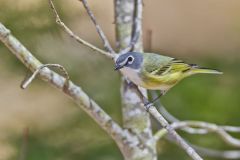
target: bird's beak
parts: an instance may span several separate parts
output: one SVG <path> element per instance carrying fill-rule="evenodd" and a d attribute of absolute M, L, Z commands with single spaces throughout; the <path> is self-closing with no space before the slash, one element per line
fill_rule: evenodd
<path fill-rule="evenodd" d="M 115 67 L 114 70 L 118 70 L 124 67 L 124 65 L 116 64 L 115 63 Z"/>

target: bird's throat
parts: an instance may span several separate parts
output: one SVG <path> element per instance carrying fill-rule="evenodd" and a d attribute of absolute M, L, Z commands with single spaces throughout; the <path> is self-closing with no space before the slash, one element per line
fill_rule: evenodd
<path fill-rule="evenodd" d="M 125 67 L 121 69 L 120 68 L 121 73 L 131 81 L 137 85 L 142 86 L 143 84 L 143 82 L 139 75 L 140 71 L 138 70 L 133 69 L 131 68 Z"/>

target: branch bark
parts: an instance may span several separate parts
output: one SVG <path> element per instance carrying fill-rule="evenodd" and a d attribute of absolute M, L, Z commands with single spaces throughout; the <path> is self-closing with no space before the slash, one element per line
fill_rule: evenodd
<path fill-rule="evenodd" d="M 91 44 L 86 41 L 85 41 L 75 34 L 69 27 L 64 24 L 59 16 L 59 15 L 56 9 L 52 0 L 49 0 L 49 4 L 54 14 L 56 21 L 57 24 L 71 37 L 81 44 L 82 44 L 95 51 L 106 56 L 107 57 L 113 59 L 115 56 L 114 51 L 113 53 L 112 49 L 109 49 L 109 52 L 103 51 L 105 50 L 100 49 L 95 46 Z M 110 45 L 106 43 L 106 47 L 109 47 Z"/>
<path fill-rule="evenodd" d="M 74 102 L 90 116 L 98 123 L 100 127 L 104 129 L 114 140 L 122 152 L 124 153 L 128 150 L 132 150 L 131 146 L 132 144 L 137 145 L 140 143 L 137 137 L 132 135 L 131 133 L 126 130 L 122 129 L 108 114 L 102 110 L 100 106 L 85 93 L 81 88 L 70 81 L 68 87 L 64 89 L 65 81 L 66 79 L 55 72 L 47 68 L 42 68 L 39 72 L 40 78 L 49 83 L 73 99 Z M 0 39 L 11 52 L 30 70 L 33 72 L 39 69 L 43 64 L 37 59 L 18 41 L 2 23 L 0 23 Z"/>
<path fill-rule="evenodd" d="M 86 0 L 78 0 L 81 1 L 89 16 L 94 24 L 95 27 L 100 37 L 101 38 L 105 48 L 107 51 L 114 54 L 115 52 L 112 48 L 104 33 L 101 28 L 97 22 L 95 17 L 93 13 L 90 9 L 88 5 Z"/>
<path fill-rule="evenodd" d="M 167 133 L 169 134 L 174 141 L 175 142 L 194 160 L 202 160 L 202 159 L 194 149 L 181 137 L 167 121 L 158 111 L 154 105 L 150 103 L 149 105 L 143 107 L 143 108 L 145 107 L 148 112 L 160 123 L 163 128 L 163 129 L 159 131 L 158 135 L 161 136 Z M 149 103 L 149 102 L 138 88 L 137 86 L 133 86 L 132 88 L 134 88 L 138 94 L 141 99 L 143 103 L 141 104 L 144 104 Z M 156 137 L 155 135 L 155 141 L 156 139 L 157 141 Z"/>
<path fill-rule="evenodd" d="M 198 128 L 207 130 L 207 133 L 212 132 L 216 133 L 218 136 L 228 144 L 235 147 L 240 147 L 240 140 L 236 138 L 233 137 L 225 131 L 224 126 L 222 129 L 222 127 L 215 124 L 206 122 L 198 121 L 182 121 L 178 122 L 175 122 L 170 125 L 175 129 L 179 129 L 187 127 L 198 127 Z M 157 138 L 158 137 L 158 133 L 156 133 L 155 138 L 158 139 L 161 137 Z M 225 126 L 225 128 L 227 128 L 231 126 Z M 234 127 L 230 127 L 232 128 L 234 128 Z"/>
<path fill-rule="evenodd" d="M 129 87 L 128 83 L 123 76 L 121 91 L 122 99 L 123 124 L 125 128 L 129 130 L 135 134 L 147 144 L 151 150 L 150 152 L 142 152 L 147 149 L 139 149 L 135 150 L 129 155 L 128 159 L 135 160 L 141 159 L 144 160 L 157 160 L 156 144 L 153 138 L 151 126 L 150 117 L 143 107 L 140 107 L 141 99 L 135 91 Z M 142 0 L 115 0 L 115 16 L 117 47 L 120 52 L 125 52 L 132 48 L 131 45 L 132 42 L 135 41 L 134 50 L 141 52 L 143 51 L 142 42 Z M 141 90 L 146 94 L 146 89 Z M 133 37 L 137 37 L 137 39 L 133 40 Z"/>

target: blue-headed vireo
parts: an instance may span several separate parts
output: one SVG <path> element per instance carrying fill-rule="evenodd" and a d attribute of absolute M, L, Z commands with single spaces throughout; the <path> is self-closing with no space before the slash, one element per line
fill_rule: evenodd
<path fill-rule="evenodd" d="M 152 90 L 160 90 L 162 94 L 167 91 L 181 80 L 186 77 L 196 74 L 200 73 L 217 74 L 222 74 L 222 72 L 216 70 L 200 67 L 195 64 L 188 64 L 181 60 L 153 53 L 128 52 L 120 55 L 116 56 L 115 61 L 115 70 L 120 70 L 122 74 L 135 84 L 144 88 Z"/>

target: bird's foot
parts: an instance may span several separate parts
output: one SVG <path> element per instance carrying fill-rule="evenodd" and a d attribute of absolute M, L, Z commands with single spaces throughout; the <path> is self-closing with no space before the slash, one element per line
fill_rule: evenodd
<path fill-rule="evenodd" d="M 149 110 L 154 104 L 150 102 L 146 102 L 145 101 L 144 106 L 147 112 L 149 112 Z"/>

